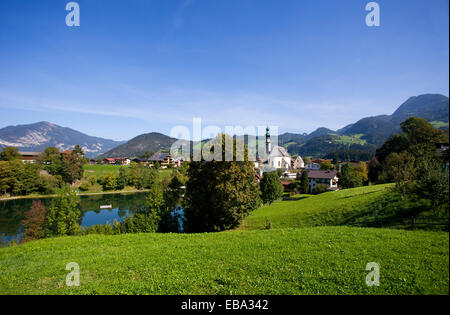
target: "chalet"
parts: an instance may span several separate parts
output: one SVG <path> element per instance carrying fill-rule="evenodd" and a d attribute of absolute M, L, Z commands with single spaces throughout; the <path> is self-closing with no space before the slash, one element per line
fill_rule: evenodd
<path fill-rule="evenodd" d="M 169 153 L 164 153 L 158 152 L 154 154 L 148 161 L 153 165 L 157 162 L 161 165 L 162 168 L 165 168 L 169 166 L 167 165 L 173 165 L 174 167 L 175 163 L 174 160 Z"/>
<path fill-rule="evenodd" d="M 39 156 L 42 152 L 19 152 L 20 156 L 21 154 L 21 159 L 23 163 L 36 163 L 37 160 Z"/>
<path fill-rule="evenodd" d="M 114 165 L 116 162 L 117 161 L 113 158 L 107 158 L 103 159 L 103 164 L 106 165 Z"/>
<path fill-rule="evenodd" d="M 131 161 L 129 158 L 123 157 L 118 157 L 120 158 L 115 158 L 115 164 L 118 165 L 130 165 Z"/>
<path fill-rule="evenodd" d="M 329 190 L 337 190 L 338 188 L 338 182 L 337 171 L 314 170 L 313 170 L 304 170 L 307 172 L 309 180 L 310 190 L 312 192 L 316 184 L 325 184 L 327 185 Z"/>
<path fill-rule="evenodd" d="M 302 156 L 298 156 L 298 157 L 294 159 L 293 157 L 291 160 L 291 168 L 294 169 L 301 169 L 305 168 L 305 165 L 304 160 L 300 157 Z"/>

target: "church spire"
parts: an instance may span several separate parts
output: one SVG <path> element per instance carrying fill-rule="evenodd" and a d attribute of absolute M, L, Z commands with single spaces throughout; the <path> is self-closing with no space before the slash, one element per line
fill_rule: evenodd
<path fill-rule="evenodd" d="M 266 147 L 266 153 L 269 154 L 270 154 L 271 150 L 271 146 L 270 131 L 269 127 L 267 127 L 266 130 L 266 143 L 265 141 Z"/>

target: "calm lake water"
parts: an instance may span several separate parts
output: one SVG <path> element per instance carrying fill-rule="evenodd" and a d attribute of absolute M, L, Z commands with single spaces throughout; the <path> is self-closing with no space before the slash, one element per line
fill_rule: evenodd
<path fill-rule="evenodd" d="M 145 193 L 134 193 L 132 194 L 120 194 L 81 196 L 81 205 L 82 216 L 81 225 L 85 227 L 100 224 L 105 224 L 108 222 L 112 225 L 114 219 L 120 222 L 129 215 L 143 208 L 145 203 Z M 24 213 L 30 209 L 33 200 L 38 199 L 17 199 L 19 200 L 0 201 L 0 235 L 6 243 L 10 242 L 12 239 L 19 240 L 22 232 L 21 220 L 24 220 Z M 42 198 L 41 201 L 48 207 L 53 198 Z M 103 205 L 112 205 L 112 209 L 99 209 Z"/>

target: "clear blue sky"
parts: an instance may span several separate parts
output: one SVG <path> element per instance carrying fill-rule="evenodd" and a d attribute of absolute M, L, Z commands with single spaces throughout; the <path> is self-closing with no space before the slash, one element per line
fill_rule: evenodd
<path fill-rule="evenodd" d="M 377 0 L 381 8 L 381 28 L 368 28 L 365 23 L 365 5 L 370 1 L 352 0 L 338 1 L 312 0 L 78 0 L 81 11 L 81 27 L 70 28 L 65 25 L 67 0 L 0 0 L 0 127 L 45 120 L 93 135 L 120 140 L 128 139 L 142 133 L 156 131 L 168 134 L 174 125 L 192 125 L 192 117 L 201 117 L 204 124 L 229 125 L 278 125 L 280 132 L 310 132 L 321 126 L 337 129 L 366 116 L 391 113 L 408 97 L 425 93 L 449 94 L 449 0 Z"/>

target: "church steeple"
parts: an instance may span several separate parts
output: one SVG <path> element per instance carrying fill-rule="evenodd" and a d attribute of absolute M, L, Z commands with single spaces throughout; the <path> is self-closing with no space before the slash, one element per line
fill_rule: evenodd
<path fill-rule="evenodd" d="M 270 154 L 272 148 L 271 147 L 270 130 L 268 126 L 266 129 L 266 143 L 265 141 L 266 147 L 266 153 L 269 154 Z"/>

